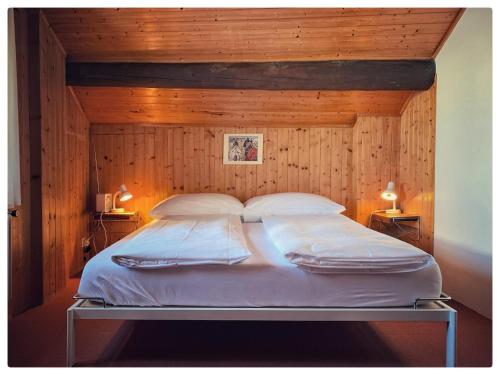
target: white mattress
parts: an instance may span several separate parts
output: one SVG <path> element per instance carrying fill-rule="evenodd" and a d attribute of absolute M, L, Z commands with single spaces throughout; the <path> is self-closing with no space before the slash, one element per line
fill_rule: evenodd
<path fill-rule="evenodd" d="M 242 226 L 252 255 L 242 263 L 230 266 L 216 265 L 208 265 L 169 269 L 131 269 L 112 263 L 111 256 L 119 252 L 122 242 L 129 240 L 130 235 L 93 257 L 85 267 L 78 291 L 79 296 L 103 298 L 106 302 L 114 305 L 145 306 L 161 306 L 260 307 L 271 306 L 294 307 L 363 307 L 410 306 L 417 297 L 438 297 L 441 291 L 441 275 L 437 263 L 432 262 L 427 266 L 414 272 L 379 274 L 318 274 L 304 271 L 288 261 L 269 239 L 262 224 L 258 223 L 247 223 Z"/>

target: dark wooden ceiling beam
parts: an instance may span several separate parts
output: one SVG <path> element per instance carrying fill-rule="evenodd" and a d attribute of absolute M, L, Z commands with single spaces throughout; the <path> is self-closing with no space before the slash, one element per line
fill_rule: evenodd
<path fill-rule="evenodd" d="M 87 63 L 67 62 L 67 85 L 78 86 L 177 88 L 240 89 L 279 90 L 426 90 L 433 84 L 435 75 L 435 60 L 348 60 L 344 61 L 280 62 L 240 63 Z"/>

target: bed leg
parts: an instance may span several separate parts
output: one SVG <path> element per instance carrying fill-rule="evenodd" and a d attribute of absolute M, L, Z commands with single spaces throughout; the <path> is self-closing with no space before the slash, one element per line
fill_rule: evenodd
<path fill-rule="evenodd" d="M 449 311 L 449 319 L 447 323 L 446 332 L 446 367 L 455 367 L 456 363 L 456 323 L 457 325 L 456 316 L 457 315 L 456 311 Z"/>
<path fill-rule="evenodd" d="M 75 360 L 75 326 L 73 310 L 71 308 L 67 310 L 67 334 L 66 357 L 66 363 L 67 367 L 73 367 Z"/>

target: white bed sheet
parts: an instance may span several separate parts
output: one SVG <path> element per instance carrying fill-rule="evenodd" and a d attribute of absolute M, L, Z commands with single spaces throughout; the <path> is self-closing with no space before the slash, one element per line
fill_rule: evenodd
<path fill-rule="evenodd" d="M 438 265 L 434 262 L 419 270 L 413 272 L 382 274 L 317 274 L 302 270 L 287 260 L 268 237 L 262 223 L 248 223 L 243 225 L 249 249 L 252 254 L 246 261 L 233 266 L 208 265 L 169 269 L 131 269 L 120 266 L 112 262 L 111 256 L 120 250 L 120 242 L 127 241 L 127 237 L 92 258 L 84 269 L 78 292 L 78 296 L 103 298 L 107 303 L 118 305 L 141 306 L 163 306 L 256 307 L 274 306 L 293 307 L 363 307 L 410 306 L 417 297 L 438 297 L 441 291 L 441 276 Z"/>

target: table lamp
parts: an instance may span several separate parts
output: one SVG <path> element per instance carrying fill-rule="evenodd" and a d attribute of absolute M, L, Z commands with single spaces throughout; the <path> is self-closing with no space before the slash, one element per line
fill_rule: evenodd
<path fill-rule="evenodd" d="M 394 182 L 390 181 L 387 186 L 386 190 L 382 192 L 381 197 L 386 200 L 394 202 L 393 203 L 393 207 L 394 208 L 385 210 L 386 214 L 397 214 L 401 213 L 401 210 L 396 208 L 396 205 L 397 195 L 394 190 L 395 185 Z"/>
<path fill-rule="evenodd" d="M 129 192 L 124 184 L 122 184 L 117 192 L 114 194 L 113 199 L 113 205 L 112 212 L 115 213 L 121 213 L 125 212 L 125 208 L 116 208 L 116 200 L 117 196 L 121 197 L 119 198 L 121 202 L 126 201 L 132 198 L 133 197 L 131 193 Z"/>

